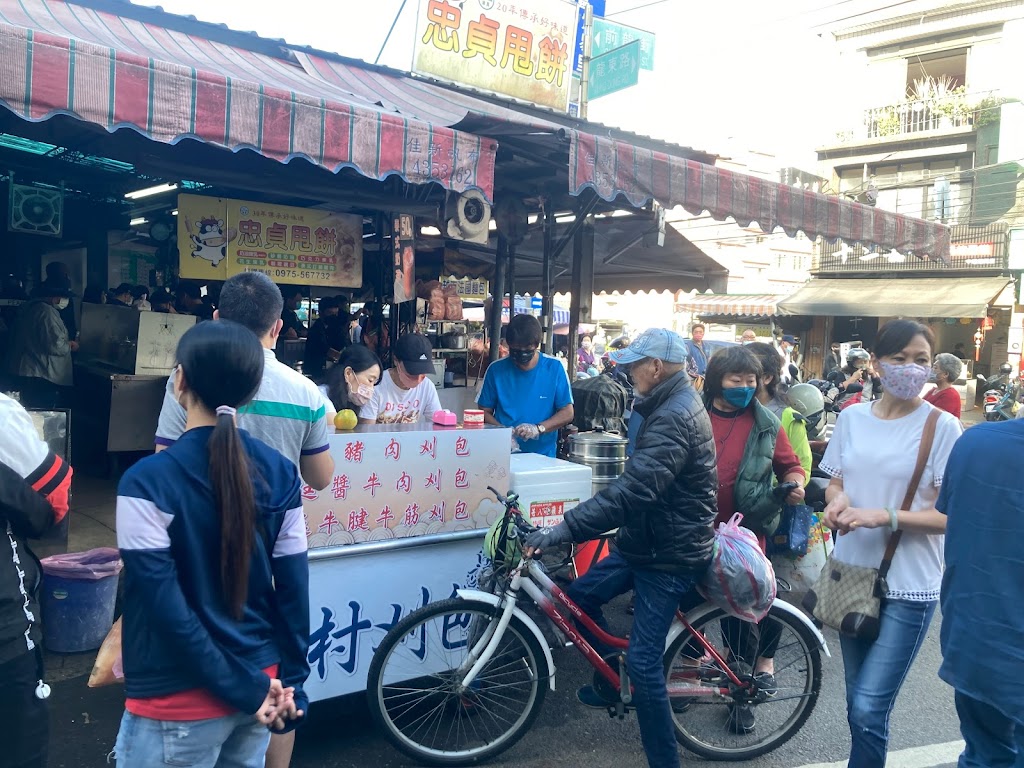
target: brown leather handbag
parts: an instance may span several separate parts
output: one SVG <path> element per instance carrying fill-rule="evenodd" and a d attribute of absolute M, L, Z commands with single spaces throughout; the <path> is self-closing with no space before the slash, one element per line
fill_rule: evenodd
<path fill-rule="evenodd" d="M 875 640 L 879 634 L 881 601 L 888 591 L 886 578 L 903 531 L 896 530 L 890 535 L 879 569 L 857 566 L 841 562 L 830 555 L 818 579 L 802 600 L 803 607 L 818 622 L 835 629 L 844 635 L 865 640 Z M 900 509 L 908 512 L 915 496 L 934 441 L 935 428 L 940 412 L 933 408 L 924 425 L 915 469 Z"/>

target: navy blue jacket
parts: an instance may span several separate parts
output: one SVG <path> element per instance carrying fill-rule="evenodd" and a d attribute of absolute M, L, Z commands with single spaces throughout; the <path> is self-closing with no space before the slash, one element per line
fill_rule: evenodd
<path fill-rule="evenodd" d="M 309 633 L 308 571 L 305 524 L 301 504 L 301 485 L 296 467 L 281 454 L 241 431 L 255 483 L 258 535 L 251 560 L 247 601 L 240 621 L 233 617 L 220 588 L 221 541 L 220 522 L 209 477 L 208 441 L 212 427 L 191 429 L 167 450 L 141 460 L 123 476 L 117 492 L 117 539 L 125 564 L 124 622 L 122 643 L 127 696 L 134 699 L 161 696 L 201 687 L 242 713 L 256 713 L 269 689 L 269 679 L 262 669 L 280 662 L 279 677 L 285 686 L 294 686 L 297 707 L 306 711 L 308 702 L 302 687 L 309 671 L 306 659 Z"/>

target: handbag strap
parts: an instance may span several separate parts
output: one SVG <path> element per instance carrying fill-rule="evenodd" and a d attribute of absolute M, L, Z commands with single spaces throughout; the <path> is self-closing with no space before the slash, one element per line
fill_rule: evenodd
<path fill-rule="evenodd" d="M 909 511 L 917 491 L 933 445 L 936 425 L 939 417 L 939 409 L 932 407 L 924 425 L 915 468 L 900 510 Z M 902 529 L 897 529 L 890 535 L 878 573 L 879 580 L 885 578 L 891 566 L 894 555 L 903 533 Z"/>

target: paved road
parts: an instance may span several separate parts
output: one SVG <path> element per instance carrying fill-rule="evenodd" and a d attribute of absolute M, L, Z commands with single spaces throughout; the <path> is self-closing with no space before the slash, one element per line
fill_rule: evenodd
<path fill-rule="evenodd" d="M 570 649 L 556 652 L 557 690 L 548 694 L 542 714 L 531 731 L 515 748 L 488 765 L 498 768 L 569 768 L 586 765 L 590 768 L 619 768 L 644 765 L 635 718 L 631 716 L 622 722 L 576 704 L 575 687 L 589 680 L 589 667 Z M 889 768 L 929 768 L 954 764 L 960 737 L 950 689 L 935 676 L 939 661 L 937 617 L 918 660 L 905 685 L 892 719 L 892 748 L 898 753 L 890 757 Z M 392 749 L 371 724 L 361 698 L 314 706 L 310 721 L 301 733 L 293 768 L 402 768 L 413 765 Z M 103 765 L 114 739 L 123 701 L 120 687 L 89 690 L 82 676 L 55 685 L 51 768 L 90 768 Z M 838 638 L 832 633 L 826 637 L 834 657 L 824 660 L 824 682 L 819 702 L 809 722 L 791 742 L 771 754 L 745 764 L 753 768 L 792 768 L 843 761 L 848 755 L 849 746 Z M 622 627 L 629 620 L 620 606 L 612 614 Z M 701 759 L 684 752 L 684 765 Z"/>

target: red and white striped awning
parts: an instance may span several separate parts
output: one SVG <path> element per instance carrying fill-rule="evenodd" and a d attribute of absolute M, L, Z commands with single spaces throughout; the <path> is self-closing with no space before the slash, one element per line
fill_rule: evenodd
<path fill-rule="evenodd" d="M 777 302 L 786 297 L 779 295 L 767 295 L 723 294 L 721 295 L 699 295 L 689 296 L 676 303 L 677 310 L 690 312 L 699 315 L 709 315 L 755 317 L 766 317 L 775 315 Z"/>
<path fill-rule="evenodd" d="M 478 190 L 492 200 L 496 142 L 422 119 L 400 115 L 367 98 L 308 74 L 283 45 L 277 56 L 241 47 L 182 31 L 190 20 L 177 17 L 176 28 L 139 20 L 170 18 L 158 11 L 125 5 L 126 16 L 65 0 L 0 0 L 0 103 L 27 120 L 40 121 L 63 113 L 114 131 L 127 126 L 156 141 L 172 144 L 187 137 L 234 150 L 249 149 L 284 163 L 300 156 L 335 173 L 346 166 L 369 178 L 381 180 L 394 174 L 411 183 L 435 183 L 454 191 Z"/>
<path fill-rule="evenodd" d="M 886 211 L 835 196 L 808 191 L 687 159 L 636 147 L 626 142 L 573 131 L 569 163 L 570 192 L 577 196 L 586 188 L 592 189 L 604 200 L 613 201 L 620 195 L 636 207 L 654 200 L 666 207 L 680 206 L 695 215 L 706 211 L 718 221 L 731 217 L 744 228 L 756 222 L 764 232 L 771 233 L 778 227 L 792 237 L 801 232 L 811 239 L 821 237 L 828 241 L 842 240 L 847 243 L 869 245 L 933 260 L 948 261 L 950 246 L 950 229 L 945 225 Z"/>

